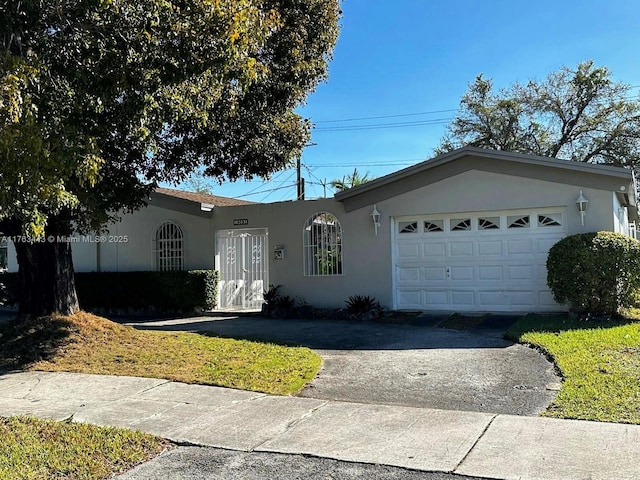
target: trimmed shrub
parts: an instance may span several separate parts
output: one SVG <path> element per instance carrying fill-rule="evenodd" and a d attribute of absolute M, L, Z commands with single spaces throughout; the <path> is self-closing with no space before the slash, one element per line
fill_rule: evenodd
<path fill-rule="evenodd" d="M 562 239 L 550 249 L 547 261 L 547 284 L 551 289 L 557 302 L 563 304 L 568 304 L 572 309 L 598 315 L 616 315 L 621 308 L 635 306 L 637 299 L 637 293 L 640 289 L 640 242 L 625 235 L 605 231 L 573 235 Z"/>
<path fill-rule="evenodd" d="M 212 309 L 216 306 L 217 296 L 218 272 L 210 270 L 196 270 L 192 271 L 179 271 L 161 272 L 149 271 L 127 272 L 79 272 L 75 274 L 77 294 L 81 308 L 85 310 L 105 309 L 112 310 L 148 310 L 151 306 L 157 311 L 192 311 L 196 308 Z M 18 294 L 17 273 L 2 273 L 0 277 L 0 302 L 7 304 L 15 304 Z"/>

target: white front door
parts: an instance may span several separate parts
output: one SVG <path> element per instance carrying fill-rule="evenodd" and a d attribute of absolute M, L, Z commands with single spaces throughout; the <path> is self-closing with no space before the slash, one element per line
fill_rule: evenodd
<path fill-rule="evenodd" d="M 254 309 L 260 309 L 263 301 L 263 292 L 268 288 L 268 231 L 264 229 L 240 229 L 234 230 L 219 231 L 216 235 L 217 251 L 216 259 L 217 267 L 220 273 L 218 305 L 220 309 L 235 309 L 239 310 Z"/>
<path fill-rule="evenodd" d="M 478 212 L 449 215 L 400 217 L 395 220 L 394 260 L 395 264 L 395 308 L 404 309 L 437 310 L 468 312 L 523 311 L 555 311 L 563 309 L 554 300 L 546 284 L 546 261 L 549 248 L 567 234 L 564 208 L 520 211 Z"/>

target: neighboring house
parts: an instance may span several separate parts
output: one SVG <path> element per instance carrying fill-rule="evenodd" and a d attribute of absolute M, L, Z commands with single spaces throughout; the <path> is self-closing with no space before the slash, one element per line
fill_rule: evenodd
<path fill-rule="evenodd" d="M 155 270 L 217 268 L 221 274 L 219 308 L 259 308 L 263 291 L 269 284 L 282 285 L 283 292 L 317 306 L 340 307 L 349 295 L 370 295 L 392 309 L 474 312 L 497 311 L 555 311 L 564 309 L 555 303 L 547 287 L 545 266 L 548 249 L 563 236 L 590 231 L 607 230 L 630 234 L 638 218 L 636 186 L 632 171 L 621 168 L 465 147 L 337 194 L 329 199 L 258 204 L 220 197 L 160 189 L 151 197 L 148 208 L 127 216 L 111 229 L 111 242 L 73 244 L 75 270 Z M 589 202 L 584 216 L 579 213 L 576 203 L 580 195 Z"/>

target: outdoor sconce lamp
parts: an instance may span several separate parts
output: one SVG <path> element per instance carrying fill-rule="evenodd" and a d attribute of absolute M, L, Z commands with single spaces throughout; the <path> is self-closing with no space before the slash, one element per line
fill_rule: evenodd
<path fill-rule="evenodd" d="M 377 209 L 376 205 L 374 205 L 371 214 L 372 220 L 374 225 L 375 233 L 376 237 L 378 234 L 378 229 L 380 226 L 380 222 L 381 214 Z"/>
<path fill-rule="evenodd" d="M 577 209 L 580 214 L 581 218 L 581 223 L 583 227 L 584 225 L 584 217 L 585 217 L 588 206 L 589 201 L 584 197 L 582 190 L 581 190 L 578 198 L 576 202 Z"/>

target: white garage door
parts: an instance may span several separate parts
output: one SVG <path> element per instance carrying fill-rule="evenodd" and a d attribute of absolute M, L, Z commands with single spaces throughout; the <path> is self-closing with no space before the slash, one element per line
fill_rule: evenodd
<path fill-rule="evenodd" d="M 546 261 L 549 248 L 567 234 L 564 209 L 542 209 L 536 210 L 456 214 L 451 216 L 416 216 L 395 218 L 395 307 L 400 309 L 442 310 L 465 312 L 518 311 L 555 311 L 563 309 L 554 301 L 546 283 Z"/>

